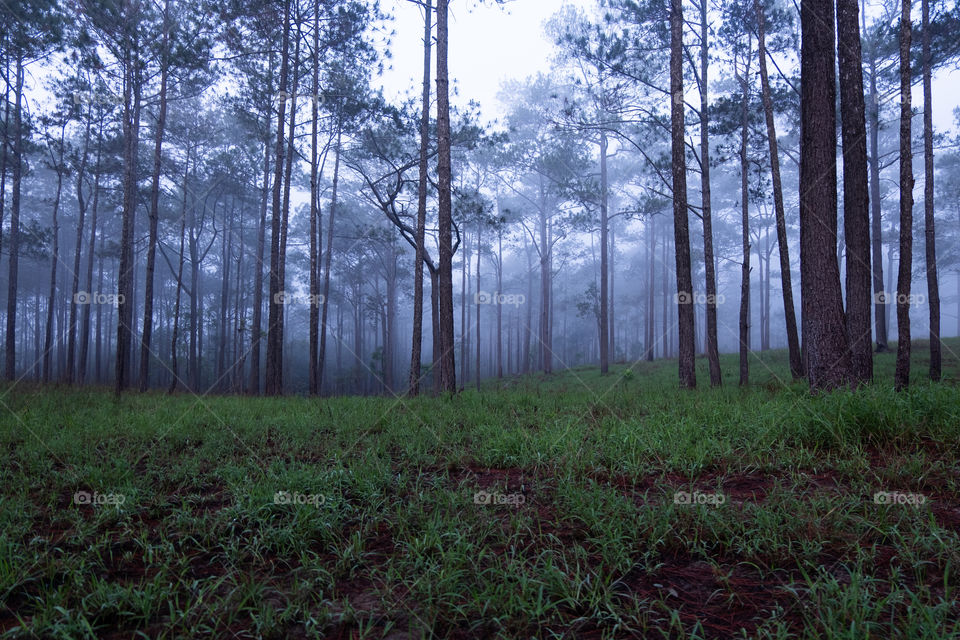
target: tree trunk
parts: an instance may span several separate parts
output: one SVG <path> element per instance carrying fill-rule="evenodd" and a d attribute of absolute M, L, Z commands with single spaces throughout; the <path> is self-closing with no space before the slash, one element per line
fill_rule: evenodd
<path fill-rule="evenodd" d="M 16 79 L 14 117 L 14 129 L 11 210 L 9 251 L 5 357 L 5 376 L 8 381 L 14 381 L 16 373 L 16 308 L 18 283 L 20 219 L 23 143 L 22 105 L 24 74 L 22 54 L 18 53 L 16 63 Z"/>
<path fill-rule="evenodd" d="M 872 270 L 876 351 L 880 353 L 889 351 L 888 341 L 887 318 L 889 300 L 884 299 L 885 289 L 883 267 L 882 210 L 880 192 L 879 139 L 879 97 L 877 83 L 876 36 L 874 35 L 867 44 L 866 50 L 868 58 L 870 81 L 870 95 L 866 111 L 869 121 L 869 155 L 871 222 Z M 861 10 L 861 19 L 865 29 L 865 10 Z"/>
<path fill-rule="evenodd" d="M 809 382 L 812 391 L 831 389 L 846 384 L 850 378 L 850 358 L 836 250 L 837 242 L 836 139 L 836 88 L 834 30 L 834 10 L 832 0 L 801 0 L 802 43 L 801 47 L 801 152 L 800 175 L 801 273 L 801 295 L 804 349 L 806 353 Z"/>
<path fill-rule="evenodd" d="M 159 97 L 160 103 L 155 135 L 154 152 L 154 160 L 149 218 L 149 236 L 147 250 L 143 330 L 141 340 L 139 380 L 139 389 L 142 393 L 148 389 L 153 318 L 154 276 L 158 231 L 160 176 L 162 157 L 162 149 L 167 107 L 166 99 L 168 75 L 168 55 L 169 27 L 168 14 L 169 0 L 164 2 L 164 26 L 161 46 L 163 53 L 161 57 L 161 80 Z"/>
<path fill-rule="evenodd" d="M 52 352 L 54 347 L 53 332 L 56 293 L 57 273 L 60 265 L 59 248 L 59 210 L 64 169 L 63 158 L 65 125 L 62 129 L 59 142 L 60 148 L 59 158 L 54 158 L 51 152 L 51 161 L 55 163 L 55 170 L 57 174 L 57 184 L 52 212 L 52 246 L 50 282 L 45 331 L 45 339 L 43 352 L 42 381 L 47 384 L 52 378 L 51 363 Z"/>
<path fill-rule="evenodd" d="M 521 374 L 528 374 L 530 369 L 532 334 L 532 318 L 533 280 L 531 277 L 527 277 L 527 294 L 526 317 L 525 328 L 522 341 L 518 338 L 518 346 L 521 350 L 518 365 Z M 532 256 L 532 252 L 528 244 L 526 236 L 524 234 L 524 248 L 527 259 L 527 274 L 533 274 Z"/>
<path fill-rule="evenodd" d="M 792 277 L 788 238 L 786 233 L 784 203 L 778 149 L 778 142 L 775 125 L 772 99 L 766 61 L 765 30 L 765 17 L 759 1 L 755 0 L 759 26 L 758 32 L 759 62 L 763 104 L 770 154 L 771 170 L 780 266 L 782 295 L 784 309 L 791 375 L 795 381 L 804 375 L 803 359 L 801 351 L 797 327 L 792 286 Z"/>
<path fill-rule="evenodd" d="M 671 97 L 673 199 L 674 228 L 679 330 L 679 378 L 681 387 L 691 389 L 696 387 L 694 327 L 694 309 L 692 295 L 692 284 L 687 202 L 686 167 L 684 140 L 685 129 L 684 118 L 682 52 L 682 31 L 683 21 L 681 0 L 671 0 L 670 26 L 671 30 L 671 54 L 670 65 Z"/>
<path fill-rule="evenodd" d="M 439 210 L 438 234 L 439 248 L 439 302 L 441 349 L 441 390 L 456 393 L 453 308 L 452 241 L 451 162 L 448 63 L 448 0 L 437 0 L 437 103 Z"/>
<path fill-rule="evenodd" d="M 176 289 L 171 342 L 171 381 L 167 392 L 172 394 L 176 389 L 179 382 L 178 361 L 178 349 L 179 323 L 183 285 L 184 251 L 186 224 L 187 182 L 189 174 L 190 155 L 188 146 L 184 171 L 183 192 L 182 198 L 178 260 L 178 267 L 176 279 Z"/>
<path fill-rule="evenodd" d="M 912 266 L 913 224 L 913 195 L 914 179 L 912 165 L 912 140 L 911 129 L 912 109 L 910 56 L 911 40 L 911 0 L 902 0 L 902 10 L 899 37 L 900 64 L 900 216 L 899 257 L 898 277 L 896 294 L 898 337 L 895 377 L 895 389 L 904 390 L 909 384 L 911 346 L 910 307 Z"/>
<path fill-rule="evenodd" d="M 608 143 L 605 132 L 601 132 L 599 146 L 600 168 L 600 277 L 599 341 L 600 371 L 601 375 L 606 375 L 609 370 L 609 337 L 608 292 L 609 287 L 608 274 L 608 248 L 609 244 L 608 231 L 607 155 Z"/>
<path fill-rule="evenodd" d="M 930 343 L 930 357 L 929 374 L 932 381 L 939 381 L 941 377 L 940 304 L 936 249 L 936 241 L 934 211 L 934 172 L 933 149 L 931 48 L 929 28 L 929 0 L 922 0 L 922 40 L 924 115 L 924 202 L 926 275 L 929 311 Z"/>
<path fill-rule="evenodd" d="M 76 190 L 78 206 L 78 214 L 74 258 L 73 262 L 71 290 L 69 299 L 70 311 L 68 330 L 68 338 L 67 361 L 64 373 L 65 383 L 72 384 L 75 378 L 77 319 L 78 308 L 77 297 L 79 290 L 82 244 L 87 201 L 83 194 L 83 184 L 86 173 L 91 127 L 90 112 L 88 108 L 87 119 L 84 130 L 84 140 L 80 158 L 80 164 L 77 171 Z M 2 203 L 0 203 L 0 210 L 2 210 Z"/>
<path fill-rule="evenodd" d="M 719 386 L 723 383 L 719 359 L 717 319 L 717 300 L 715 262 L 713 244 L 709 138 L 709 46 L 709 28 L 707 10 L 707 0 L 701 0 L 700 5 L 701 48 L 700 55 L 700 135 L 702 212 L 706 289 L 707 296 L 705 314 L 706 333 L 705 338 L 711 386 Z"/>
<path fill-rule="evenodd" d="M 91 207 L 91 225 L 86 273 L 87 293 L 93 292 L 93 276 L 97 231 L 101 169 L 101 161 L 103 142 L 103 119 L 101 114 L 98 130 L 98 142 L 93 191 L 93 199 Z M 82 323 L 80 334 L 80 349 L 77 370 L 77 380 L 82 385 L 86 380 L 86 376 L 90 338 L 91 317 L 91 305 L 87 304 L 83 307 Z"/>
<path fill-rule="evenodd" d="M 262 327 L 263 264 L 265 249 L 266 217 L 267 201 L 270 184 L 270 137 L 269 133 L 270 123 L 270 109 L 267 108 L 265 115 L 267 133 L 264 140 L 263 181 L 257 241 L 257 253 L 255 265 L 251 337 L 250 362 L 250 374 L 248 386 L 248 393 L 252 395 L 259 395 L 260 383 L 260 366 Z M 269 67 L 272 76 L 273 61 L 271 56 Z"/>
<path fill-rule="evenodd" d="M 746 386 L 749 382 L 749 364 L 751 305 L 750 277 L 751 269 L 750 262 L 751 258 L 748 175 L 748 140 L 750 88 L 749 84 L 751 40 L 748 36 L 742 75 L 738 72 L 735 63 L 735 74 L 740 85 L 742 97 L 741 112 L 741 137 L 739 153 L 740 160 L 741 196 L 742 257 L 741 268 L 741 297 L 739 313 L 739 386 Z"/>
<path fill-rule="evenodd" d="M 844 200 L 844 234 L 846 246 L 846 317 L 851 356 L 852 377 L 855 383 L 871 382 L 873 375 L 871 305 L 870 226 L 865 111 L 862 72 L 861 47 L 857 0 L 837 0 L 837 17 L 838 58 L 842 129 Z"/>
<path fill-rule="evenodd" d="M 467 270 L 469 263 L 469 249 L 465 242 L 463 253 L 464 253 L 461 264 L 461 294 L 460 317 L 461 334 L 460 353 L 460 375 L 464 384 L 466 382 L 467 374 L 467 360 L 466 356 L 469 339 L 469 321 L 466 315 L 466 301 L 468 288 L 467 279 Z"/>
<path fill-rule="evenodd" d="M 279 395 L 282 391 L 282 335 L 280 327 L 283 309 L 281 298 L 281 220 L 283 216 L 281 197 L 283 183 L 284 159 L 284 127 L 287 96 L 287 80 L 289 60 L 290 20 L 290 0 L 284 1 L 282 48 L 279 91 L 281 98 L 278 110 L 273 192 L 272 197 L 271 230 L 271 250 L 269 284 L 267 343 L 265 382 L 265 394 L 270 395 Z"/>
<path fill-rule="evenodd" d="M 279 269 L 279 282 L 281 291 L 286 291 L 286 282 L 285 275 L 286 269 L 292 171 L 292 165 L 293 157 L 296 153 L 295 143 L 296 117 L 297 110 L 296 104 L 299 87 L 300 51 L 301 36 L 299 14 L 299 9 L 296 22 L 297 26 L 293 60 L 290 109 L 290 118 L 287 142 L 287 150 L 285 158 L 286 165 L 284 175 L 281 229 L 280 234 Z M 280 305 L 277 316 L 276 329 L 276 344 L 278 345 L 276 366 L 277 384 L 276 394 L 282 394 L 284 390 L 285 311 L 285 305 Z"/>
<path fill-rule="evenodd" d="M 476 342 L 476 361 L 475 366 L 477 391 L 480 391 L 481 358 L 480 321 L 480 313 L 481 307 L 476 304 L 476 322 L 475 326 Z M 481 283 L 481 266 L 482 246 L 481 241 L 483 221 L 482 218 L 478 218 L 477 253 L 476 280 L 476 284 L 475 289 L 478 295 L 474 298 L 479 301 L 479 295 Z M 499 299 L 493 301 L 499 306 Z M 499 290 L 495 295 L 499 296 Z"/>
<path fill-rule="evenodd" d="M 326 352 L 327 318 L 328 314 L 330 283 L 335 217 L 337 202 L 341 146 L 341 125 L 338 121 L 335 154 L 335 158 L 327 236 L 327 252 L 324 258 L 324 269 L 323 290 L 320 331 L 317 382 L 318 391 L 322 391 L 322 384 Z"/>
<path fill-rule="evenodd" d="M 309 283 L 310 291 L 308 364 L 308 391 L 311 396 L 319 394 L 318 356 L 319 342 L 319 283 L 318 270 L 319 266 L 318 229 L 319 206 L 318 179 L 318 107 L 320 86 L 319 81 L 319 22 L 320 4 L 314 4 L 313 39 L 313 83 L 311 136 L 310 215 L 310 249 L 310 266 Z"/>
<path fill-rule="evenodd" d="M 432 0 L 425 0 L 424 9 L 424 58 L 421 107 L 417 220 L 415 243 L 414 312 L 412 334 L 412 347 L 408 394 L 413 397 L 419 394 L 421 369 L 423 321 L 423 276 L 428 174 L 429 115 L 430 109 L 430 87 L 432 8 Z"/>
<path fill-rule="evenodd" d="M 431 309 L 432 331 L 432 374 L 433 390 L 436 395 L 441 391 L 440 365 L 441 357 L 440 321 L 439 306 L 439 271 L 432 269 L 430 270 L 431 286 Z"/>
<path fill-rule="evenodd" d="M 137 162 L 138 154 L 141 84 L 138 57 L 138 43 L 135 37 L 132 42 L 124 41 L 124 85 L 123 134 L 124 145 L 123 164 L 123 185 L 122 226 L 120 248 L 117 337 L 115 368 L 115 392 L 117 396 L 129 387 L 130 377 L 134 297 L 134 237 L 137 200 Z M 132 13 L 134 9 L 125 3 L 125 12 Z M 131 16 L 127 15 L 124 20 L 130 20 Z"/>

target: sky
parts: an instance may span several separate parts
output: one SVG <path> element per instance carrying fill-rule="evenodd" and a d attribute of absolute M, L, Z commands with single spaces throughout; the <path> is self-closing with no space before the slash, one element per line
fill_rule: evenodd
<path fill-rule="evenodd" d="M 497 98 L 502 82 L 511 79 L 522 79 L 548 69 L 554 51 L 552 43 L 544 33 L 543 24 L 566 3 L 586 8 L 594 5 L 596 0 L 512 0 L 500 6 L 489 0 L 482 5 L 475 0 L 456 0 L 451 3 L 449 23 L 449 66 L 452 88 L 456 87 L 459 95 L 450 97 L 453 104 L 464 105 L 472 98 L 481 104 L 481 111 L 486 118 L 495 118 L 506 113 Z M 388 97 L 401 96 L 410 90 L 419 97 L 422 78 L 423 52 L 423 14 L 421 8 L 406 0 L 387 0 L 383 7 L 395 15 L 391 67 L 379 81 Z M 431 71 L 435 79 L 435 66 Z"/>
<path fill-rule="evenodd" d="M 493 119 L 505 114 L 505 108 L 497 98 L 503 82 L 549 71 L 554 45 L 544 32 L 543 24 L 564 5 L 571 4 L 588 10 L 597 4 L 597 0 L 511 0 L 500 6 L 489 0 L 482 4 L 474 0 L 452 0 L 450 9 L 449 68 L 452 85 L 460 94 L 450 98 L 454 104 L 465 105 L 471 98 L 477 101 L 485 118 Z M 380 84 L 389 98 L 420 94 L 423 58 L 423 10 L 408 0 L 384 0 L 382 7 L 394 15 L 393 27 L 396 33 L 392 41 L 390 67 L 374 84 Z M 952 69 L 937 73 L 933 84 L 933 105 L 934 125 L 939 131 L 955 127 L 953 111 L 960 103 L 960 70 Z M 918 84 L 914 89 L 913 101 L 915 108 L 922 105 L 922 90 Z M 435 66 L 430 72 L 435 80 Z"/>

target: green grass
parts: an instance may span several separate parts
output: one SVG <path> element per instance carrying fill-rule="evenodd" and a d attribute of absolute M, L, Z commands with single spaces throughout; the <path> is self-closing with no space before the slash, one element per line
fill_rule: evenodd
<path fill-rule="evenodd" d="M 278 399 L 131 394 L 118 402 L 106 391 L 20 386 L 0 392 L 0 637 L 127 638 L 235 637 L 244 638 L 596 637 L 703 638 L 960 638 L 960 464 L 959 340 L 948 340 L 942 384 L 926 383 L 925 345 L 915 346 L 914 385 L 904 393 L 892 392 L 893 353 L 876 356 L 877 382 L 863 389 L 811 397 L 804 382 L 790 383 L 785 353 L 770 352 L 751 360 L 753 385 L 743 390 L 735 385 L 736 356 L 724 356 L 725 387 L 708 389 L 705 362 L 698 361 L 699 391 L 678 390 L 675 360 L 617 366 L 604 378 L 595 369 L 486 382 L 482 393 L 468 390 L 455 397 Z M 923 505 L 875 504 L 877 491 L 923 495 Z M 77 491 L 123 496 L 122 504 L 74 504 Z M 723 496 L 723 504 L 675 504 L 677 491 Z M 318 496 L 314 504 L 276 504 L 278 491 Z M 475 504 L 479 492 L 514 495 L 513 504 Z"/>

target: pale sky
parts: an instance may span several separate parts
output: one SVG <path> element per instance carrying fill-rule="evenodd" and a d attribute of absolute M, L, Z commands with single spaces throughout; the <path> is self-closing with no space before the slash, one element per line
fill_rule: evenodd
<path fill-rule="evenodd" d="M 513 0 L 500 6 L 489 0 L 481 5 L 474 0 L 457 0 L 451 3 L 449 25 L 449 68 L 452 91 L 455 86 L 460 94 L 450 98 L 454 104 L 462 105 L 473 99 L 480 103 L 485 118 L 493 118 L 503 115 L 503 108 L 497 100 L 501 83 L 509 79 L 522 79 L 548 69 L 554 51 L 552 43 L 544 34 L 543 23 L 567 3 L 587 8 L 595 5 L 595 0 Z M 396 34 L 393 40 L 391 69 L 373 83 L 382 85 L 388 97 L 400 96 L 410 90 L 419 97 L 422 78 L 423 50 L 423 16 L 421 8 L 406 0 L 389 0 L 384 5 L 384 10 L 392 10 L 396 18 L 393 24 Z M 435 48 L 431 73 L 435 81 Z"/>
<path fill-rule="evenodd" d="M 481 5 L 475 0 L 454 0 L 450 6 L 449 41 L 449 68 L 452 91 L 455 86 L 460 95 L 450 95 L 453 104 L 464 105 L 472 98 L 481 104 L 483 116 L 488 120 L 504 115 L 504 106 L 496 99 L 502 83 L 511 79 L 520 80 L 537 73 L 549 71 L 554 49 L 552 42 L 544 33 L 543 24 L 563 6 L 569 4 L 589 10 L 597 5 L 596 0 L 511 0 L 501 6 L 490 0 Z M 374 80 L 374 86 L 383 86 L 387 98 L 394 98 L 408 93 L 419 97 L 423 59 L 423 17 L 421 8 L 406 0 L 386 0 L 382 9 L 393 12 L 395 19 L 392 24 L 396 32 L 391 48 L 393 56 L 383 77 Z M 955 69 L 940 71 L 934 78 L 933 116 L 935 128 L 942 131 L 954 127 L 953 111 L 960 103 L 960 70 Z M 920 84 L 914 86 L 913 103 L 916 108 L 923 104 Z M 431 91 L 435 93 L 435 48 L 431 73 L 434 82 Z"/>

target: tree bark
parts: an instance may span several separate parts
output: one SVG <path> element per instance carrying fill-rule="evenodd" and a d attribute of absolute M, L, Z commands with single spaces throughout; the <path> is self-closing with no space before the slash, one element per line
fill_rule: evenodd
<path fill-rule="evenodd" d="M 812 391 L 826 390 L 845 385 L 850 379 L 850 359 L 837 258 L 836 123 L 836 88 L 834 30 L 834 10 L 832 0 L 802 0 L 801 9 L 802 42 L 801 47 L 801 146 L 800 179 L 801 267 L 801 294 L 803 333 L 810 387 Z"/>
<path fill-rule="evenodd" d="M 137 199 L 137 168 L 141 89 L 137 38 L 124 35 L 124 91 L 123 128 L 124 151 L 123 158 L 123 190 L 122 223 L 118 280 L 118 312 L 115 375 L 115 392 L 118 396 L 129 387 L 132 350 L 132 341 L 134 274 L 134 236 Z M 125 21 L 133 21 L 134 5 L 125 2 Z M 124 28 L 137 28 L 127 23 Z"/>
<path fill-rule="evenodd" d="M 705 312 L 706 331 L 705 338 L 711 386 L 719 386 L 723 383 L 719 359 L 717 317 L 717 298 L 715 264 L 713 242 L 710 167 L 709 133 L 709 28 L 707 11 L 708 5 L 707 0 L 700 0 L 701 55 L 700 56 L 700 123 L 701 183 L 701 194 L 706 290 L 707 296 Z"/>
<path fill-rule="evenodd" d="M 248 393 L 252 395 L 259 395 L 260 383 L 260 365 L 262 330 L 263 264 L 265 247 L 267 199 L 270 188 L 270 137 L 269 133 L 270 123 L 270 110 L 268 106 L 265 114 L 266 126 L 266 134 L 264 139 L 263 186 L 261 192 L 260 215 L 258 228 L 256 261 L 255 266 L 251 336 L 250 363 L 250 374 L 248 386 Z M 272 76 L 273 62 L 272 55 L 269 66 L 270 74 Z"/>
<path fill-rule="evenodd" d="M 837 17 L 838 58 L 842 129 L 844 201 L 844 233 L 846 248 L 846 315 L 848 336 L 850 344 L 852 377 L 855 383 L 871 382 L 873 375 L 871 305 L 870 223 L 865 111 L 862 70 L 861 44 L 857 0 L 837 0 Z"/>
<path fill-rule="evenodd" d="M 326 351 L 327 320 L 328 312 L 334 228 L 337 203 L 341 146 L 341 125 L 338 120 L 337 127 L 337 134 L 335 152 L 335 158 L 326 246 L 328 251 L 324 257 L 324 273 L 319 348 L 317 382 L 318 391 L 322 391 L 322 385 Z"/>
<path fill-rule="evenodd" d="M 899 34 L 900 70 L 900 221 L 898 277 L 896 294 L 898 337 L 895 377 L 895 389 L 902 390 L 909 386 L 911 343 L 911 330 L 909 313 L 911 296 L 913 233 L 913 195 L 914 179 L 912 165 L 912 136 L 911 131 L 912 109 L 910 55 L 912 30 L 911 17 L 911 0 L 903 0 Z"/>
<path fill-rule="evenodd" d="M 93 198 L 91 208 L 91 225 L 86 273 L 87 292 L 91 293 L 93 289 L 93 277 L 94 261 L 96 254 L 96 245 L 101 169 L 101 162 L 103 142 L 103 118 L 101 114 L 98 130 L 98 142 L 93 191 Z M 86 376 L 90 338 L 91 318 L 91 305 L 84 305 L 82 319 L 82 324 L 80 332 L 80 348 L 77 369 L 77 381 L 82 385 L 86 380 Z"/>
<path fill-rule="evenodd" d="M 936 246 L 936 240 L 934 210 L 934 171 L 933 148 L 931 47 L 929 24 L 929 0 L 922 0 L 922 42 L 924 111 L 923 115 L 924 129 L 924 209 L 925 231 L 925 254 L 930 336 L 930 357 L 929 374 L 932 381 L 939 381 L 941 376 L 940 303 Z"/>
<path fill-rule="evenodd" d="M 179 382 L 178 363 L 178 351 L 179 323 L 183 285 L 184 250 L 186 226 L 187 184 L 189 173 L 190 155 L 188 146 L 184 170 L 183 189 L 181 211 L 179 248 L 178 257 L 178 268 L 176 278 L 176 288 L 171 343 L 171 380 L 168 390 L 168 394 L 172 394 L 176 389 Z"/>
<path fill-rule="evenodd" d="M 438 112 L 437 121 L 438 149 L 439 219 L 438 226 L 439 254 L 439 323 L 441 343 L 440 366 L 441 390 L 456 393 L 456 374 L 455 369 L 452 259 L 453 255 L 452 244 L 451 158 L 448 63 L 448 0 L 437 0 L 437 98 Z"/>
<path fill-rule="evenodd" d="M 22 104 L 24 79 L 23 58 L 22 53 L 18 53 L 16 61 L 16 79 L 14 115 L 14 132 L 10 231 L 9 254 L 5 354 L 5 376 L 8 381 L 14 381 L 16 373 L 16 307 L 18 287 L 20 218 L 23 144 Z"/>
<path fill-rule="evenodd" d="M 679 379 L 681 388 L 691 389 L 696 388 L 694 315 L 688 218 L 685 148 L 684 135 L 685 131 L 684 118 L 682 54 L 682 31 L 683 21 L 681 0 L 671 0 L 670 28 L 671 32 L 671 58 L 670 63 L 671 97 L 673 204 L 676 272 L 677 276 L 678 319 L 679 325 Z"/>
<path fill-rule="evenodd" d="M 609 303 L 608 264 L 608 249 L 609 245 L 608 230 L 608 212 L 607 157 L 608 141 L 605 132 L 601 132 L 599 145 L 601 189 L 600 209 L 600 282 L 599 337 L 600 375 L 606 375 L 609 370 L 609 320 L 608 307 Z"/>
<path fill-rule="evenodd" d="M 320 392 L 318 370 L 319 328 L 319 283 L 318 270 L 319 266 L 318 229 L 319 206 L 318 159 L 318 106 L 320 86 L 319 81 L 319 24 L 320 3 L 314 3 L 312 71 L 313 75 L 312 118 L 311 128 L 310 223 L 309 231 L 310 237 L 310 266 L 309 283 L 310 291 L 308 364 L 308 391 L 310 395 L 316 395 Z"/>
<path fill-rule="evenodd" d="M 290 0 L 285 0 L 284 4 L 282 45 L 279 92 L 281 97 L 278 110 L 273 192 L 272 197 L 271 230 L 271 250 L 269 284 L 267 343 L 265 374 L 265 394 L 270 395 L 279 395 L 282 391 L 282 334 L 280 328 L 283 310 L 281 298 L 282 281 L 281 276 L 281 220 L 283 216 L 281 196 L 283 183 L 284 161 L 284 127 L 287 98 L 287 80 L 289 61 L 290 17 Z"/>
<path fill-rule="evenodd" d="M 63 160 L 64 156 L 64 138 L 65 122 L 59 140 L 60 149 L 59 158 L 54 158 L 51 151 L 51 161 L 55 163 L 55 170 L 57 174 L 57 184 L 52 212 L 52 246 L 50 282 L 45 331 L 45 339 L 43 352 L 42 379 L 44 383 L 48 383 L 52 378 L 51 361 L 54 345 L 53 338 L 53 330 L 56 293 L 57 273 L 60 266 L 59 243 L 59 209 L 61 197 L 64 168 Z"/>
<path fill-rule="evenodd" d="M 882 210 L 880 192 L 879 141 L 879 97 L 877 85 L 876 34 L 867 43 L 866 51 L 868 56 L 870 83 L 870 95 L 866 112 L 869 124 L 869 157 L 871 221 L 872 274 L 874 301 L 874 316 L 876 349 L 878 353 L 889 351 L 888 341 L 887 316 L 889 300 L 884 298 L 885 289 L 883 267 Z M 861 10 L 861 20 L 865 30 L 865 11 Z"/>
<path fill-rule="evenodd" d="M 151 200 L 149 216 L 149 236 L 147 250 L 145 285 L 144 316 L 141 340 L 139 378 L 139 389 L 142 393 L 147 390 L 149 379 L 149 368 L 153 321 L 154 276 L 158 231 L 160 176 L 162 157 L 162 149 L 167 107 L 168 60 L 169 27 L 168 12 L 169 0 L 165 0 L 163 16 L 164 26 L 161 46 L 163 53 L 161 57 L 161 80 L 159 96 L 159 109 L 154 142 L 154 161 L 151 191 Z"/>
<path fill-rule="evenodd" d="M 428 155 L 429 133 L 431 52 L 432 0 L 424 0 L 424 54 L 420 130 L 417 222 L 415 240 L 414 310 L 413 317 L 411 362 L 409 375 L 408 394 L 413 397 L 419 394 L 421 371 L 423 322 L 423 276 L 428 174 Z"/>
<path fill-rule="evenodd" d="M 475 364 L 476 382 L 477 391 L 480 391 L 481 359 L 481 340 L 480 313 L 481 307 L 476 305 L 475 333 L 476 335 L 476 360 Z M 477 252 L 476 279 L 476 292 L 479 294 L 481 283 L 482 232 L 483 222 L 482 217 L 478 217 Z M 479 295 L 476 295 L 475 301 L 479 299 Z M 499 307 L 499 300 L 494 300 L 497 304 Z M 495 295 L 500 295 L 497 291 Z"/>
<path fill-rule="evenodd" d="M 76 190 L 78 206 L 77 226 L 72 274 L 71 290 L 69 299 L 70 311 L 68 334 L 67 362 L 64 371 L 64 381 L 68 384 L 72 384 L 75 378 L 76 360 L 77 317 L 78 311 L 77 296 L 79 289 L 82 245 L 87 203 L 83 193 L 83 184 L 86 174 L 91 127 L 90 109 L 88 109 L 87 118 L 84 129 L 84 140 L 76 180 Z M 2 210 L 2 203 L 0 203 L 0 210 Z"/>
<path fill-rule="evenodd" d="M 735 69 L 735 74 L 740 85 L 742 97 L 741 112 L 741 137 L 739 154 L 740 158 L 742 255 L 741 270 L 741 296 L 739 314 L 739 386 L 746 386 L 749 382 L 749 360 L 751 315 L 750 264 L 751 255 L 748 174 L 749 169 L 748 158 L 749 98 L 750 100 L 749 83 L 751 40 L 748 36 L 742 75 Z"/>

